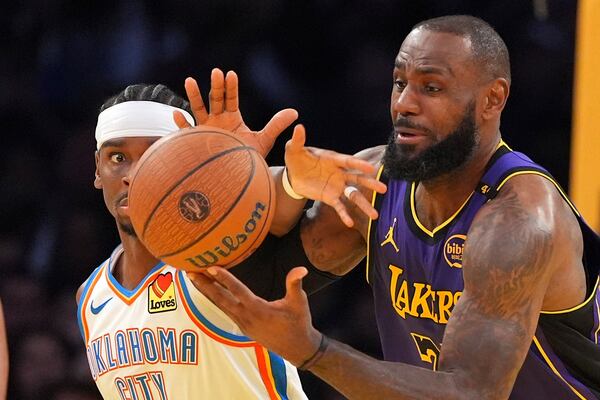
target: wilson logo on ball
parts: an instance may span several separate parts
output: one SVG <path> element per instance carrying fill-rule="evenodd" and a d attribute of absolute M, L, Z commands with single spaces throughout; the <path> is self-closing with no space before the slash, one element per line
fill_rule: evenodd
<path fill-rule="evenodd" d="M 219 265 L 226 268 L 231 268 L 249 257 L 261 244 L 269 232 L 275 211 L 276 194 L 275 185 L 268 166 L 261 155 L 230 132 L 211 127 L 199 126 L 185 129 L 176 134 L 162 137 L 146 150 L 138 162 L 129 189 L 129 212 L 131 221 L 141 240 L 150 253 L 167 264 L 188 271 L 197 271 L 211 265 Z"/>
<path fill-rule="evenodd" d="M 243 227 L 243 231 L 222 237 L 220 241 L 222 243 L 214 248 L 214 252 L 210 250 L 204 251 L 203 253 L 194 255 L 193 257 L 187 258 L 185 260 L 195 267 L 200 268 L 207 267 L 211 265 L 218 265 L 221 260 L 236 252 L 242 243 L 246 242 L 249 236 L 253 235 L 257 227 L 257 223 L 262 219 L 266 206 L 260 202 L 257 202 L 255 208 L 250 215 Z"/>
<path fill-rule="evenodd" d="M 210 203 L 207 197 L 202 192 L 187 192 L 180 198 L 179 205 L 179 212 L 182 217 L 189 222 L 197 223 L 203 220 L 210 214 Z"/>

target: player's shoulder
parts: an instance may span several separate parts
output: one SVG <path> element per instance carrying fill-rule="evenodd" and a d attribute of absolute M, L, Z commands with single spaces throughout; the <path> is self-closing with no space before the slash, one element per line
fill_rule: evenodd
<path fill-rule="evenodd" d="M 576 217 L 572 209 L 557 183 L 546 176 L 535 174 L 521 174 L 511 178 L 501 187 L 496 197 L 487 203 L 478 212 L 473 222 L 471 230 L 481 227 L 487 236 L 514 235 L 516 231 L 522 237 L 528 236 L 535 238 L 547 240 L 553 242 L 562 238 L 565 234 L 576 235 L 579 229 Z"/>
<path fill-rule="evenodd" d="M 105 264 L 105 263 L 109 261 L 107 260 L 101 264 L 93 270 L 93 271 L 88 277 L 79 287 L 76 292 L 76 304 L 79 305 L 82 296 L 88 289 L 91 282 L 100 272 L 100 271 Z"/>
<path fill-rule="evenodd" d="M 381 165 L 386 146 L 384 145 L 380 145 L 378 146 L 372 147 L 364 149 L 354 154 L 354 156 L 361 159 L 369 162 L 378 167 Z"/>
<path fill-rule="evenodd" d="M 551 177 L 532 173 L 533 174 L 523 174 L 515 176 L 508 180 L 499 192 L 496 198 L 490 202 L 500 209 L 510 208 L 511 209 L 516 207 L 525 212 L 537 216 L 538 218 L 545 214 L 553 218 L 562 219 L 566 217 L 572 217 L 574 210 L 570 207 L 566 196 L 558 184 Z"/>
<path fill-rule="evenodd" d="M 87 280 L 80 285 L 76 292 L 76 304 L 78 305 L 79 303 L 84 290 L 87 282 Z"/>

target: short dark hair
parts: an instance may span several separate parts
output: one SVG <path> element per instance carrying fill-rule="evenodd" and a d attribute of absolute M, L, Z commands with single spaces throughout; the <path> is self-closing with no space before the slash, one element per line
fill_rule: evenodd
<path fill-rule="evenodd" d="M 511 79 L 509 55 L 508 50 L 505 43 L 491 25 L 479 18 L 468 15 L 449 15 L 426 20 L 415 25 L 412 30 L 420 28 L 435 32 L 440 32 L 453 34 L 470 39 L 471 45 L 472 55 L 494 79 L 500 77 L 507 79 L 509 83 Z"/>
<path fill-rule="evenodd" d="M 192 113 L 189 103 L 166 86 L 162 84 L 148 84 L 140 83 L 127 86 L 123 91 L 105 101 L 99 110 L 101 112 L 117 104 L 118 104 L 130 101 L 152 101 L 180 108 Z"/>

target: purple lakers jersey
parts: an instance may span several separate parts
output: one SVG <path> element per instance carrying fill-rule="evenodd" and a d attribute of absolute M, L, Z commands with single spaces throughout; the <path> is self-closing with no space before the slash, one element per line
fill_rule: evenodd
<path fill-rule="evenodd" d="M 441 225 L 431 231 L 421 224 L 416 214 L 415 199 L 416 183 L 389 179 L 387 193 L 374 196 L 374 206 L 379 212 L 379 219 L 370 223 L 368 237 L 367 278 L 373 290 L 377 321 L 385 360 L 405 363 L 436 370 L 444 331 L 453 310 L 463 291 L 462 254 L 468 231 L 475 216 L 481 207 L 496 195 L 511 177 L 522 174 L 537 174 L 545 177 L 554 183 L 579 220 L 585 243 L 584 261 L 588 283 L 586 299 L 583 303 L 568 310 L 553 312 L 542 312 L 531 347 L 511 394 L 511 399 L 600 399 L 600 344 L 598 276 L 600 269 L 600 239 L 585 224 L 562 190 L 548 172 L 521 153 L 511 151 L 503 142 L 490 161 L 480 182 L 469 197 L 455 214 Z M 387 181 L 382 167 L 380 179 Z"/>

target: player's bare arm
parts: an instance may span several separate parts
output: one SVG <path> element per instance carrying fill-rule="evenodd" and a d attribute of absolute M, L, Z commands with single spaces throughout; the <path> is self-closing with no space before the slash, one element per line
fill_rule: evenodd
<path fill-rule="evenodd" d="M 550 183 L 539 177 L 517 177 L 508 182 L 497 197 L 481 210 L 469 231 L 463 262 L 465 289 L 446 328 L 437 372 L 405 364 L 379 361 L 331 339 L 323 355 L 310 370 L 349 398 L 364 399 L 392 398 L 397 399 L 443 398 L 448 399 L 507 399 L 532 340 L 540 311 L 545 308 L 560 308 L 576 305 L 585 295 L 585 285 L 581 286 L 581 274 L 577 273 L 581 256 L 581 237 L 576 235 L 576 222 Z M 289 273 L 286 298 L 273 302 L 267 302 L 253 295 L 224 269 L 211 269 L 214 280 L 201 276 L 195 278 L 200 289 L 236 321 L 246 334 L 299 365 L 312 355 L 319 346 L 321 336 L 311 325 L 306 297 L 301 289 L 301 280 L 306 271 L 300 267 Z M 560 300 L 552 279 L 562 267 L 574 272 L 569 274 L 567 301 Z M 294 332 L 294 343 L 287 343 L 289 335 L 266 333 L 260 328 L 268 320 L 271 326 L 284 332 Z M 519 187 L 524 184 L 530 186 L 528 194 Z"/>

